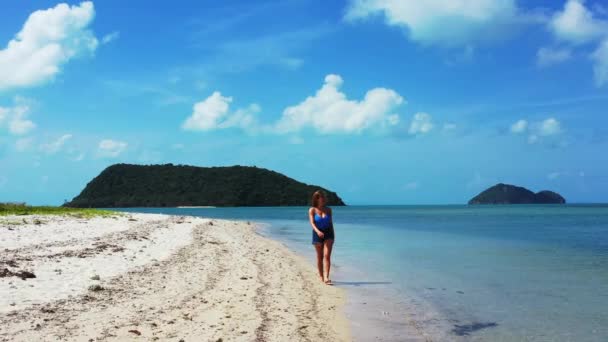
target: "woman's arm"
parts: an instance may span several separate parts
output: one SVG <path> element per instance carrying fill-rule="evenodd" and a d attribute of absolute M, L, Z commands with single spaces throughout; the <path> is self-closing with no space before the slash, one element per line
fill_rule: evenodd
<path fill-rule="evenodd" d="M 311 225 L 313 229 L 321 239 L 322 237 L 323 239 L 324 233 L 317 228 L 314 222 L 314 210 L 315 209 L 311 208 L 309 210 L 309 220 Z"/>

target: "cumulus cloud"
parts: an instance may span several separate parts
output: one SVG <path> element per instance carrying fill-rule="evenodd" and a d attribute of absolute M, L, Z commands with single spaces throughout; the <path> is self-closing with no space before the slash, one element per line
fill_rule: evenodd
<path fill-rule="evenodd" d="M 575 46 L 584 44 L 599 43 L 595 50 L 590 57 L 593 64 L 594 77 L 596 85 L 599 87 L 605 85 L 608 80 L 608 20 L 603 18 L 602 7 L 587 8 L 583 0 L 568 0 L 562 10 L 555 13 L 549 23 L 549 27 L 557 39 Z M 553 55 L 554 59 L 548 61 L 560 61 L 571 57 L 567 54 L 562 53 L 562 55 Z"/>
<path fill-rule="evenodd" d="M 518 121 L 511 125 L 510 129 L 512 133 L 517 133 L 515 134 L 523 133 L 527 130 L 528 126 L 528 122 L 527 121 L 522 119 L 523 120 L 518 120 Z"/>
<path fill-rule="evenodd" d="M 362 100 L 350 100 L 340 89 L 344 81 L 339 75 L 331 74 L 326 76 L 323 86 L 313 95 L 296 105 L 288 107 L 284 110 L 282 116 L 275 126 L 275 130 L 280 133 L 294 132 L 306 127 L 310 127 L 322 133 L 357 133 L 374 126 L 383 125 L 395 125 L 400 120 L 393 110 L 404 102 L 403 98 L 393 90 L 384 88 L 375 88 L 368 91 Z"/>
<path fill-rule="evenodd" d="M 30 107 L 27 100 L 22 98 L 17 97 L 15 100 L 15 105 L 12 107 L 0 107 L 0 125 L 3 125 L 4 121 L 6 121 L 9 132 L 14 135 L 24 135 L 30 132 L 36 127 L 35 123 L 27 118 L 30 111 Z"/>
<path fill-rule="evenodd" d="M 127 148 L 128 144 L 125 142 L 108 139 L 103 139 L 105 140 L 100 141 L 98 147 L 98 152 L 99 156 L 104 157 L 114 158 L 119 156 Z"/>
<path fill-rule="evenodd" d="M 97 48 L 98 42 L 92 32 L 87 28 L 94 18 L 94 7 L 92 2 L 86 1 L 78 5 L 70 6 L 64 3 L 49 9 L 35 11 L 28 18 L 22 28 L 0 53 L 0 91 L 10 89 L 37 85 L 53 79 L 60 71 L 62 66 L 72 59 L 87 53 L 91 53 Z"/>
<path fill-rule="evenodd" d="M 399 115 L 393 112 L 398 106 L 404 103 L 404 99 L 393 90 L 384 88 L 376 88 L 369 90 L 361 100 L 348 99 L 346 95 L 339 90 L 344 80 L 338 75 L 326 75 L 324 84 L 314 95 L 307 98 L 298 104 L 285 108 L 280 118 L 274 123 L 262 125 L 257 121 L 257 116 L 261 111 L 260 105 L 254 104 L 232 111 L 230 107 L 233 101 L 233 97 L 223 96 L 218 90 L 204 100 L 197 103 L 193 106 L 193 113 L 182 123 L 182 129 L 193 131 L 206 131 L 229 128 L 239 128 L 246 131 L 280 134 L 294 133 L 306 128 L 311 128 L 322 134 L 339 133 L 359 133 L 373 127 L 389 127 L 396 126 L 400 121 Z"/>
<path fill-rule="evenodd" d="M 600 38 L 608 33 L 608 21 L 597 19 L 592 11 L 586 8 L 583 1 L 579 0 L 568 0 L 565 5 L 562 11 L 555 13 L 549 23 L 550 28 L 557 38 L 575 44 L 579 44 L 591 41 Z"/>
<path fill-rule="evenodd" d="M 65 134 L 63 135 L 57 139 L 51 142 L 45 143 L 40 145 L 40 150 L 48 154 L 54 154 L 58 152 L 62 149 L 66 142 L 72 138 L 72 134 Z"/>
<path fill-rule="evenodd" d="M 474 41 L 491 38 L 490 36 L 506 24 L 511 23 L 516 19 L 518 12 L 515 0 L 436 0 L 414 1 L 392 0 L 352 0 L 344 18 L 349 21 L 360 20 L 379 15 L 383 17 L 387 25 L 394 26 L 406 29 L 411 40 L 427 45 L 462 46 Z"/>
<path fill-rule="evenodd" d="M 539 134 L 543 136 L 548 136 L 555 135 L 561 133 L 561 125 L 559 121 L 554 118 L 548 118 L 540 123 L 538 130 Z"/>
<path fill-rule="evenodd" d="M 408 131 L 408 133 L 412 135 L 425 134 L 429 132 L 433 129 L 434 125 L 432 122 L 432 118 L 429 114 L 420 112 L 415 114 L 413 119 L 410 124 Z"/>
<path fill-rule="evenodd" d="M 572 53 L 570 49 L 564 48 L 553 48 L 541 47 L 537 52 L 537 65 L 540 67 L 544 67 L 553 65 L 558 64 L 564 62 L 568 60 L 572 57 Z"/>
<path fill-rule="evenodd" d="M 234 127 L 240 127 L 244 129 L 252 129 L 257 126 L 256 122 L 255 115 L 261 111 L 260 105 L 252 104 L 246 108 L 239 109 L 234 112 L 230 112 L 230 105 L 233 100 L 232 97 L 225 97 L 220 92 L 216 91 L 206 99 L 197 103 L 193 107 L 193 112 L 189 118 L 182 124 L 182 129 L 194 131 L 206 131 Z"/>
<path fill-rule="evenodd" d="M 539 142 L 543 137 L 548 138 L 546 137 L 556 136 L 564 132 L 563 131 L 560 121 L 552 117 L 539 122 L 530 123 L 526 120 L 519 120 L 511 125 L 510 130 L 513 134 L 523 134 L 527 133 L 528 135 L 527 139 L 528 143 L 533 144 Z"/>

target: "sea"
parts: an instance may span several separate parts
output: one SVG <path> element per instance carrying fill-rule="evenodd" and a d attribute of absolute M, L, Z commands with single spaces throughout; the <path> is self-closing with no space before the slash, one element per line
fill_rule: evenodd
<path fill-rule="evenodd" d="M 351 322 L 352 334 L 356 341 L 600 341 L 608 341 L 608 205 L 580 205 L 381 206 L 350 206 L 333 208 L 336 237 L 333 256 L 332 279 L 336 286 L 346 289 L 348 300 L 346 314 Z M 129 208 L 122 211 L 187 215 L 258 222 L 260 234 L 279 241 L 314 264 L 314 250 L 311 244 L 311 231 L 305 207 L 250 207 L 246 208 Z"/>

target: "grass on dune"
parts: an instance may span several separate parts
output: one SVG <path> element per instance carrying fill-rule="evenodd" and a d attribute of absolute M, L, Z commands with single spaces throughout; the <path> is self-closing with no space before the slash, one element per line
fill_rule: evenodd
<path fill-rule="evenodd" d="M 15 215 L 67 215 L 82 218 L 99 217 L 97 216 L 106 217 L 121 215 L 118 213 L 113 211 L 96 209 L 82 208 L 73 208 L 49 206 L 31 206 L 19 203 L 18 204 L 12 203 L 0 203 L 0 216 Z"/>

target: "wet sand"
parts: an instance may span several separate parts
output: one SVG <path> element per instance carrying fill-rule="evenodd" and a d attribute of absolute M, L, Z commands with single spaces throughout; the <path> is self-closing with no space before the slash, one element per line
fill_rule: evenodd
<path fill-rule="evenodd" d="M 233 341 L 347 341 L 351 339 L 348 322 L 343 313 L 345 298 L 343 290 L 322 284 L 310 263 L 292 253 L 281 244 L 258 235 L 252 223 L 222 220 L 147 214 L 127 214 L 110 218 L 83 218 L 48 216 L 18 216 L 0 217 L 0 341 L 95 341 L 118 340 Z"/>

